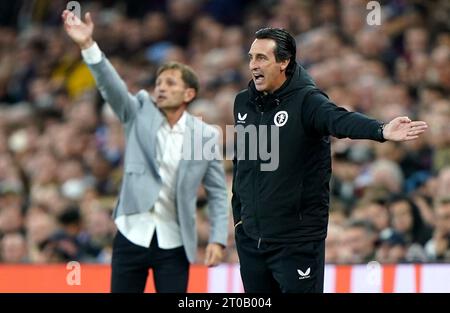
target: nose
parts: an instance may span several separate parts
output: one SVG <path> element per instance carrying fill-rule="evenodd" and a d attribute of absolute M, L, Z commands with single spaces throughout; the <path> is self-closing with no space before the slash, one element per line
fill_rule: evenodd
<path fill-rule="evenodd" d="M 257 62 L 253 59 L 252 58 L 249 62 L 249 68 L 250 70 L 254 70 L 258 68 L 259 67 Z"/>
<path fill-rule="evenodd" d="M 155 86 L 155 90 L 159 92 L 160 93 L 165 91 L 166 87 L 164 84 L 165 83 L 160 83 Z"/>

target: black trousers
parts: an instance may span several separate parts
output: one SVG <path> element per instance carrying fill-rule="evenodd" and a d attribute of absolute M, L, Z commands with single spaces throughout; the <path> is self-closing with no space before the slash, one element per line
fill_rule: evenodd
<path fill-rule="evenodd" d="M 167 293 L 171 292 L 176 293 L 183 293 L 187 291 L 189 268 L 189 264 L 183 247 L 165 250 L 158 247 L 156 232 L 154 233 L 151 244 L 149 248 L 142 247 L 134 244 L 118 231 L 114 240 L 113 246 L 112 263 L 111 292 L 116 293 L 120 292 L 123 293 L 143 293 L 145 289 L 149 268 L 153 270 L 154 281 L 156 292 Z"/>
<path fill-rule="evenodd" d="M 240 263 L 240 270 L 245 292 L 252 293 L 323 293 L 325 246 L 325 240 L 308 242 L 286 243 L 269 243 L 262 240 L 258 246 L 258 241 L 247 236 L 243 228 L 242 223 L 235 228 L 236 245 Z"/>

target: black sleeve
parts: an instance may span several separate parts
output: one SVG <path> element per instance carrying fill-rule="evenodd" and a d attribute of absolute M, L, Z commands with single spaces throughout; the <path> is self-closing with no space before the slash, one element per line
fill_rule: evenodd
<path fill-rule="evenodd" d="M 233 159 L 233 170 L 232 191 L 232 200 L 231 198 L 232 209 L 234 224 L 238 223 L 241 219 L 241 204 L 240 199 L 235 189 L 236 178 L 237 170 L 237 162 L 236 155 Z"/>
<path fill-rule="evenodd" d="M 302 112 L 302 121 L 306 131 L 322 135 L 331 135 L 338 138 L 365 139 L 375 140 L 381 142 L 385 141 L 382 135 L 382 131 L 381 127 L 382 123 L 363 114 L 355 112 L 350 112 L 343 108 L 337 106 L 333 103 L 321 92 L 316 91 L 309 94 L 303 103 Z"/>

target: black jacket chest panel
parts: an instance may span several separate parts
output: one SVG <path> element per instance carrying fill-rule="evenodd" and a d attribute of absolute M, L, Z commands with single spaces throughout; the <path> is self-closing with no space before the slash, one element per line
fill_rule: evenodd
<path fill-rule="evenodd" d="M 323 238 L 327 214 L 327 195 L 326 184 L 329 178 L 327 173 L 331 167 L 329 163 L 329 144 L 305 132 L 302 117 L 302 107 L 304 100 L 312 91 L 317 90 L 306 74 L 302 75 L 298 68 L 293 77 L 286 81 L 280 92 L 276 92 L 268 98 L 262 98 L 261 94 L 255 91 L 251 84 L 248 89 L 237 95 L 234 108 L 235 126 L 241 129 L 253 128 L 259 140 L 262 128 L 266 127 L 267 137 L 266 147 L 261 147 L 259 141 L 256 145 L 258 152 L 257 159 L 250 159 L 247 153 L 235 163 L 235 173 L 233 183 L 233 188 L 239 204 L 234 206 L 243 222 L 243 226 L 248 235 L 256 239 L 260 238 L 271 241 L 284 240 L 293 241 Z M 270 151 L 277 154 L 278 162 L 276 169 L 272 171 L 261 171 L 261 164 L 271 162 L 261 159 L 260 150 Z M 237 141 L 236 145 L 247 152 L 255 147 L 255 143 Z M 272 137 L 270 132 L 275 128 L 278 132 L 278 136 Z M 319 200 L 320 203 L 312 203 L 307 199 Z M 307 212 L 314 211 L 314 218 Z M 313 194 L 309 191 L 314 187 Z"/>

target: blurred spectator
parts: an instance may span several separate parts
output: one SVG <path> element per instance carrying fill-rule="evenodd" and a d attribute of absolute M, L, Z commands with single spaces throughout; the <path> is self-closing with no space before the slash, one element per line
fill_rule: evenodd
<path fill-rule="evenodd" d="M 341 237 L 342 242 L 340 254 L 339 258 L 342 263 L 367 263 L 375 259 L 375 244 L 378 236 L 375 228 L 369 221 L 361 220 L 350 220 L 344 227 L 343 233 Z"/>
<path fill-rule="evenodd" d="M 431 260 L 436 261 L 450 262 L 450 199 L 447 198 L 438 203 L 435 208 L 436 226 L 434 230 L 433 237 L 427 243 L 425 248 L 427 253 Z"/>
<path fill-rule="evenodd" d="M 385 230 L 389 228 L 390 224 L 390 215 L 388 209 L 383 200 L 375 200 L 367 203 L 366 208 L 367 219 L 373 224 L 377 231 L 377 232 L 381 233 Z"/>
<path fill-rule="evenodd" d="M 386 229 L 380 233 L 379 239 L 377 243 L 376 260 L 381 263 L 402 263 L 406 262 L 407 248 L 406 242 L 401 234 L 396 232 L 391 229 Z"/>
<path fill-rule="evenodd" d="M 18 232 L 12 232 L 4 235 L 0 242 L 0 260 L 5 263 L 24 263 L 28 262 L 27 257 L 27 247 L 25 237 L 22 233 Z"/>
<path fill-rule="evenodd" d="M 402 191 L 403 181 L 403 174 L 399 166 L 394 162 L 383 159 L 379 159 L 373 163 L 371 169 L 372 185 L 385 188 L 392 193 L 398 193 Z"/>
<path fill-rule="evenodd" d="M 95 260 L 91 258 L 91 262 L 95 261 L 101 263 L 110 263 L 112 255 L 112 249 L 113 239 L 116 232 L 116 228 L 114 223 L 111 218 L 111 212 L 107 210 L 103 209 L 92 210 L 92 208 L 85 219 L 86 223 L 86 234 L 89 239 L 92 246 L 97 247 L 101 249 L 96 256 Z"/>
<path fill-rule="evenodd" d="M 410 261 L 422 262 L 426 261 L 427 257 L 424 248 L 425 243 L 431 238 L 431 229 L 425 224 L 418 207 L 413 201 L 406 197 L 397 195 L 394 195 L 390 200 L 389 205 L 388 205 L 391 217 L 392 229 L 400 234 L 403 238 L 406 244 L 406 259 Z"/>
<path fill-rule="evenodd" d="M 394 195 L 390 200 L 388 206 L 391 218 L 393 229 L 402 235 L 407 243 L 415 243 L 423 245 L 431 238 L 431 231 L 425 223 L 424 223 L 418 207 L 413 201 L 406 197 L 399 195 Z"/>
<path fill-rule="evenodd" d="M 35 263 L 44 263 L 48 261 L 48 258 L 43 254 L 41 250 L 41 246 L 51 235 L 56 229 L 56 222 L 55 217 L 45 212 L 43 208 L 39 207 L 34 207 L 30 209 L 27 215 L 25 224 L 25 228 L 27 236 L 27 245 L 29 249 L 30 262 Z"/>
<path fill-rule="evenodd" d="M 20 230 L 22 226 L 23 221 L 22 220 L 22 215 L 20 207 L 12 206 L 5 206 L 1 208 L 0 213 L 0 233 L 6 233 Z"/>

